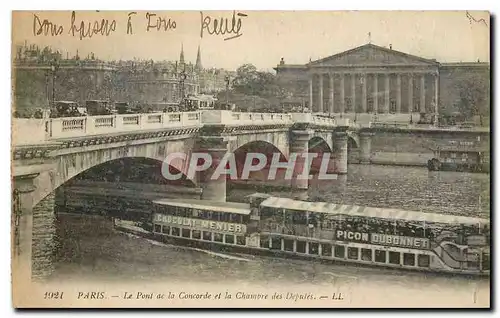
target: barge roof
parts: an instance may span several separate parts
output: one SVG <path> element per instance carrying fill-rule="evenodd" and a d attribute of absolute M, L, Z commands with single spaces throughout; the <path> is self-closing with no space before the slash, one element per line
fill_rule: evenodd
<path fill-rule="evenodd" d="M 287 198 L 271 197 L 262 202 L 261 206 L 273 208 L 280 208 L 329 214 L 330 215 L 342 215 L 354 217 L 368 217 L 386 219 L 397 221 L 407 221 L 431 223 L 435 223 L 481 225 L 490 224 L 489 219 L 462 216 L 404 210 L 400 209 L 379 208 L 350 205 L 345 205 L 323 202 L 312 202 L 300 201 Z"/>
<path fill-rule="evenodd" d="M 233 213 L 238 214 L 249 215 L 251 211 L 250 205 L 246 203 L 226 202 L 212 201 L 208 200 L 188 199 L 161 199 L 153 201 L 153 203 L 160 205 L 174 206 L 181 207 L 198 209 L 203 210 L 209 210 L 219 212 Z"/>

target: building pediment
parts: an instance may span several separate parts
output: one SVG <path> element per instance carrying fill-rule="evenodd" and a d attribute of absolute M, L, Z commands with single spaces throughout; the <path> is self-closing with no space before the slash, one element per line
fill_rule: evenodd
<path fill-rule="evenodd" d="M 437 66 L 438 62 L 435 60 L 427 59 L 390 49 L 371 44 L 367 44 L 362 46 L 337 54 L 318 60 L 309 63 L 308 67 L 335 66 L 392 66 L 404 65 L 427 66 Z"/>

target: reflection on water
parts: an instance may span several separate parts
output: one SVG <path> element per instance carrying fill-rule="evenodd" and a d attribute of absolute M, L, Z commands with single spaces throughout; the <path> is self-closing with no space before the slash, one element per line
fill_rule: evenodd
<path fill-rule="evenodd" d="M 103 280 L 139 280 L 176 283 L 189 282 L 226 282 L 270 286 L 286 283 L 298 284 L 339 285 L 339 284 L 381 286 L 387 290 L 430 289 L 434 292 L 454 293 L 459 290 L 466 291 L 476 288 L 488 288 L 489 280 L 485 279 L 426 274 L 414 272 L 355 266 L 240 255 L 234 258 L 228 257 L 223 258 L 213 254 L 153 242 L 127 234 L 112 232 L 98 235 L 63 220 L 64 231 L 61 238 L 64 243 L 61 259 L 53 276 L 54 280 L 75 280 L 91 278 Z M 309 190 L 309 196 L 319 200 L 337 203 L 411 209 L 432 212 L 451 213 L 489 217 L 489 175 L 479 174 L 440 172 L 429 172 L 425 169 L 375 166 L 349 166 L 349 174 L 332 183 L 329 187 L 316 188 Z M 234 190 L 229 193 L 228 200 L 237 200 L 253 190 Z M 292 192 L 274 193 L 283 196 L 295 195 Z"/>
<path fill-rule="evenodd" d="M 310 199 L 341 204 L 370 206 L 374 207 L 397 208 L 419 211 L 474 216 L 489 218 L 490 212 L 490 175 L 453 172 L 430 172 L 424 168 L 400 167 L 368 165 L 350 165 L 348 174 L 340 176 L 335 180 L 322 181 L 321 183 L 312 185 L 307 194 Z M 254 192 L 250 190 L 234 190 L 229 193 L 228 200 L 241 200 L 245 195 Z M 298 193 L 286 192 L 269 192 L 274 195 L 296 197 Z"/>

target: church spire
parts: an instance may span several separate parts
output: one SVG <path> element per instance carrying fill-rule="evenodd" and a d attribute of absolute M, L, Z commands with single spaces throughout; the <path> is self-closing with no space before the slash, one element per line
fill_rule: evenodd
<path fill-rule="evenodd" d="M 180 64 L 184 64 L 185 63 L 184 59 L 184 55 L 183 44 L 181 44 L 181 49 L 179 62 Z"/>
<path fill-rule="evenodd" d="M 198 47 L 197 57 L 195 66 L 195 70 L 199 72 L 200 71 L 203 69 L 201 59 L 201 53 L 200 44 Z"/>

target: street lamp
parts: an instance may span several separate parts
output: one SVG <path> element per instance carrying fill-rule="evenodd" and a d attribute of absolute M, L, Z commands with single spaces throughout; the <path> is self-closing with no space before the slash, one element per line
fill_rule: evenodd
<path fill-rule="evenodd" d="M 225 76 L 226 88 L 226 107 L 228 107 L 229 103 L 229 90 L 230 80 L 230 76 L 228 75 Z"/>
<path fill-rule="evenodd" d="M 51 72 L 52 76 L 52 103 L 51 107 L 53 108 L 55 105 L 55 85 L 56 73 L 59 68 L 59 65 L 55 59 L 54 60 L 50 65 Z"/>
<path fill-rule="evenodd" d="M 185 95 L 184 88 L 184 84 L 187 77 L 185 70 L 185 68 L 180 74 L 179 78 L 180 94 L 181 95 L 180 106 L 184 107 L 185 106 L 184 93 Z M 185 110 L 180 110 L 183 111 Z"/>

